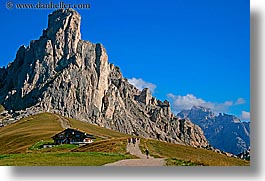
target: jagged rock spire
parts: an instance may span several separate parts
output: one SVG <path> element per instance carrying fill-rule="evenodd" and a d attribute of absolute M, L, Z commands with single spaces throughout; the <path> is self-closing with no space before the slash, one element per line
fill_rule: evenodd
<path fill-rule="evenodd" d="M 16 111 L 25 110 L 33 112 L 43 111 L 56 113 L 109 128 L 118 131 L 131 134 L 163 140 L 168 142 L 188 144 L 194 146 L 207 146 L 208 142 L 200 128 L 189 121 L 185 119 L 181 121 L 172 114 L 170 110 L 170 104 L 166 101 L 162 102 L 153 98 L 149 89 L 139 90 L 128 82 L 122 75 L 119 68 L 109 64 L 106 49 L 100 44 L 94 44 L 88 41 L 81 40 L 80 29 L 80 15 L 75 11 L 71 9 L 61 9 L 55 11 L 49 15 L 48 27 L 43 33 L 39 40 L 32 41 L 29 47 L 21 47 L 17 54 L 16 58 L 5 71 L 0 69 L 0 90 L 0 103 L 8 110 L 14 110 Z"/>
<path fill-rule="evenodd" d="M 59 59 L 64 55 L 68 55 L 68 56 L 76 53 L 78 42 L 81 38 L 80 28 L 81 18 L 81 17 L 75 10 L 71 9 L 60 9 L 55 11 L 49 15 L 48 23 L 48 27 L 46 31 L 44 31 L 44 37 L 46 36 L 47 38 L 51 40 L 55 48 L 55 57 L 58 57 Z"/>
<path fill-rule="evenodd" d="M 58 32 L 60 32 L 60 29 L 69 32 L 67 33 L 72 33 L 74 36 L 70 38 L 77 39 L 81 39 L 80 26 L 81 21 L 81 17 L 79 14 L 79 13 L 72 9 L 60 9 L 55 11 L 48 16 L 48 21 L 47 36 L 52 39 L 54 37 L 55 37 Z"/>

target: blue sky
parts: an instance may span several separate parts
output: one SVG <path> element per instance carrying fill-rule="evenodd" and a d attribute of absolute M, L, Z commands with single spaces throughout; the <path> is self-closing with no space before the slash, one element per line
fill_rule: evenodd
<path fill-rule="evenodd" d="M 82 39 L 96 43 L 100 42 L 106 47 L 109 57 L 109 61 L 120 67 L 123 75 L 140 88 L 147 86 L 151 88 L 155 97 L 162 100 L 166 99 L 170 100 L 174 112 L 196 105 L 203 105 L 211 108 L 216 112 L 224 112 L 233 114 L 244 119 L 249 119 L 250 103 L 250 90 L 249 13 L 249 0 L 165 0 L 161 1 L 141 0 L 128 1 L 124 0 L 113 0 L 108 1 L 98 0 L 68 1 L 63 2 L 88 3 L 92 5 L 90 10 L 76 10 L 82 15 L 81 29 Z M 53 11 L 52 9 L 46 10 L 20 10 L 16 9 L 8 10 L 5 6 L 6 1 L 1 1 L 0 13 L 1 21 L 0 34 L 1 38 L 0 51 L 0 66 L 4 66 L 13 60 L 20 45 L 28 45 L 31 39 L 38 39 L 42 32 L 47 26 L 47 15 Z M 51 1 L 41 0 L 42 4 Z M 23 3 L 38 2 L 30 0 Z M 12 0 L 15 3 L 24 1 Z M 61 2 L 54 0 L 54 3 Z"/>

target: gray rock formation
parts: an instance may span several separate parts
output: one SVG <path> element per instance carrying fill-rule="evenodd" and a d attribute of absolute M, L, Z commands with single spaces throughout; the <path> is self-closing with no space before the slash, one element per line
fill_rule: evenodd
<path fill-rule="evenodd" d="M 241 159 L 250 161 L 250 148 L 247 150 L 243 151 L 243 152 L 236 155 L 237 157 Z"/>
<path fill-rule="evenodd" d="M 207 139 L 212 146 L 226 152 L 232 153 L 232 154 L 236 155 L 249 149 L 250 145 L 250 122 L 242 122 L 234 116 L 226 114 L 222 114 L 220 113 L 217 117 L 210 109 L 198 106 L 198 107 L 193 106 L 190 110 L 184 110 L 180 112 L 177 116 L 181 118 L 187 118 L 191 120 L 195 124 L 199 125 L 203 130 Z"/>
<path fill-rule="evenodd" d="M 108 57 L 105 49 L 102 44 L 95 44 L 81 40 L 80 27 L 80 15 L 74 10 L 69 9 L 65 10 L 57 10 L 49 16 L 48 28 L 43 33 L 39 40 L 32 41 L 28 47 L 20 46 L 15 59 L 7 68 L 0 70 L 0 103 L 8 110 L 12 110 L 16 111 L 23 110 L 34 112 L 44 111 L 56 113 L 125 133 L 158 139 L 170 142 L 205 147 L 208 143 L 201 129 L 197 126 L 193 124 L 187 119 L 178 119 L 171 113 L 169 102 L 156 100 L 147 88 L 141 91 L 129 83 L 122 75 L 119 68 L 108 62 Z"/>

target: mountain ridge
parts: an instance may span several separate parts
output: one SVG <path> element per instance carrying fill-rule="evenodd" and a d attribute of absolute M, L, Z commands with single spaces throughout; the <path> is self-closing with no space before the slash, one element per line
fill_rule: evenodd
<path fill-rule="evenodd" d="M 48 28 L 43 33 L 39 40 L 33 40 L 28 47 L 22 46 L 19 49 L 13 62 L 9 64 L 7 68 L 0 69 L 0 103 L 10 112 L 16 112 L 23 116 L 23 114 L 34 114 L 40 112 L 50 112 L 73 118 L 98 125 L 121 132 L 165 141 L 175 143 L 186 144 L 192 146 L 203 147 L 207 147 L 208 143 L 201 128 L 187 119 L 180 119 L 174 116 L 170 109 L 170 105 L 168 101 L 161 101 L 152 96 L 149 89 L 139 90 L 129 83 L 127 79 L 123 77 L 119 67 L 109 63 L 107 52 L 102 44 L 94 44 L 88 41 L 81 40 L 80 26 L 81 18 L 77 12 L 71 9 L 61 9 L 55 11 L 49 15 Z"/>
<path fill-rule="evenodd" d="M 243 122 L 235 116 L 223 113 L 216 115 L 208 108 L 200 106 L 194 106 L 188 110 L 184 110 L 177 114 L 178 117 L 183 118 L 187 118 L 191 120 L 195 124 L 199 125 L 203 130 L 207 139 L 212 146 L 219 149 L 236 155 L 243 152 L 248 150 L 250 146 L 250 122 Z"/>

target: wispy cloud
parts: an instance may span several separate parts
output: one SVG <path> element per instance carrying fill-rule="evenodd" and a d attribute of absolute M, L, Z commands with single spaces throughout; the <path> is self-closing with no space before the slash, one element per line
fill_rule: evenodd
<path fill-rule="evenodd" d="M 139 89 L 140 90 L 141 90 L 145 88 L 149 88 L 152 93 L 154 93 L 155 89 L 156 89 L 156 85 L 152 83 L 144 81 L 142 78 L 136 78 L 132 77 L 134 78 L 128 79 L 129 83 L 133 85 Z"/>
<path fill-rule="evenodd" d="M 230 107 L 233 106 L 246 103 L 244 102 L 246 101 L 242 98 L 237 99 L 235 102 L 231 101 L 231 100 L 223 102 L 223 103 L 212 102 L 201 99 L 203 98 L 198 98 L 192 94 L 188 94 L 184 96 L 179 95 L 175 95 L 170 93 L 167 96 L 171 102 L 172 110 L 176 113 L 180 112 L 181 110 L 193 108 L 191 107 L 196 106 L 201 106 L 209 108 L 214 112 L 217 113 L 228 112 Z"/>
<path fill-rule="evenodd" d="M 246 121 L 250 120 L 250 112 L 244 111 L 242 111 L 241 118 L 241 120 L 248 120 Z"/>
<path fill-rule="evenodd" d="M 247 102 L 242 98 L 238 98 L 236 102 L 234 103 L 237 105 L 245 104 Z"/>
<path fill-rule="evenodd" d="M 189 109 L 193 106 L 205 105 L 206 103 L 207 102 L 202 99 L 198 98 L 192 94 L 188 94 L 185 96 L 176 95 L 169 93 L 167 96 L 170 100 L 171 101 L 173 110 L 178 110 Z"/>

